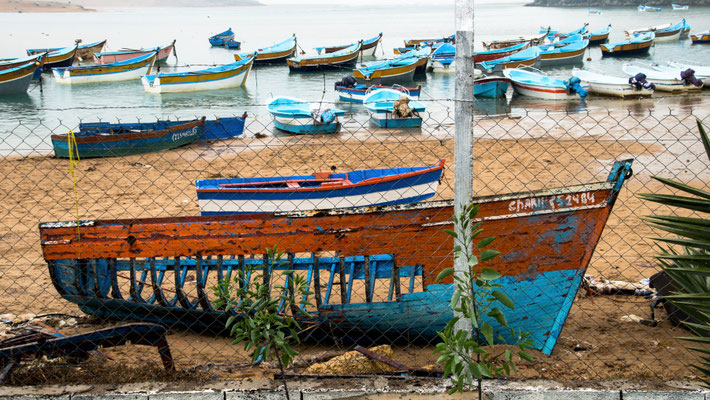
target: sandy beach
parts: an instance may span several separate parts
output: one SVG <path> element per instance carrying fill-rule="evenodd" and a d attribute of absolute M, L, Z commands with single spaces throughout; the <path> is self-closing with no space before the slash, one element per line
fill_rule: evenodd
<path fill-rule="evenodd" d="M 73 12 L 90 12 L 95 10 L 81 6 L 83 5 L 72 4 L 71 1 L 66 2 L 54 1 L 36 1 L 14 0 L 0 0 L 0 13 L 50 13 Z"/>

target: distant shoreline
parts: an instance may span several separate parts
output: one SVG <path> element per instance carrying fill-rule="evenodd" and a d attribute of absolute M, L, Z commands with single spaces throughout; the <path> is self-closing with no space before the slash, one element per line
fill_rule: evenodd
<path fill-rule="evenodd" d="M 73 12 L 93 12 L 97 10 L 87 8 L 83 6 L 68 3 L 53 1 L 37 1 L 15 0 L 0 0 L 0 13 L 50 13 Z"/>

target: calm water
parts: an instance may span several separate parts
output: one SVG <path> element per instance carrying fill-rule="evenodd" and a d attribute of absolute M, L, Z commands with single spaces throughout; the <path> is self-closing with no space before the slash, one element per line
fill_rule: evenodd
<path fill-rule="evenodd" d="M 208 46 L 207 37 L 231 26 L 245 51 L 269 45 L 296 33 L 301 47 L 309 53 L 315 46 L 348 43 L 384 32 L 383 45 L 377 52 L 377 57 L 389 57 L 404 38 L 437 37 L 454 33 L 454 6 L 418 6 L 270 5 L 257 7 L 151 9 L 134 9 L 87 13 L 49 14 L 0 14 L 0 57 L 23 56 L 25 48 L 69 45 L 81 37 L 85 43 L 108 39 L 107 50 L 116 50 L 122 47 L 152 47 L 167 44 L 175 38 L 178 58 L 171 57 L 162 71 L 197 69 L 203 66 L 233 62 L 232 51 Z M 291 74 L 285 66 L 255 67 L 245 87 L 215 91 L 157 95 L 145 94 L 140 81 L 82 85 L 55 85 L 51 74 L 45 74 L 42 87 L 32 85 L 29 94 L 0 99 L 0 150 L 5 150 L 20 137 L 9 132 L 20 122 L 31 126 L 41 120 L 50 128 L 58 126 L 60 121 L 71 128 L 80 120 L 150 120 L 161 117 L 226 116 L 246 111 L 268 120 L 263 107 L 272 96 L 289 95 L 312 101 L 337 101 L 332 84 L 350 71 L 301 74 Z M 535 34 L 542 25 L 569 31 L 579 28 L 584 22 L 589 22 L 592 31 L 613 24 L 611 41 L 622 40 L 624 29 L 677 22 L 685 16 L 695 32 L 710 28 L 710 8 L 697 8 L 684 12 L 639 13 L 634 9 L 603 9 L 603 15 L 588 15 L 586 9 L 524 7 L 519 4 L 498 5 L 484 4 L 476 8 L 476 42 L 478 48 L 480 41 Z M 648 57 L 632 59 L 644 63 L 684 60 L 698 64 L 710 64 L 710 46 L 692 45 L 686 40 L 657 44 Z M 430 74 L 414 83 L 423 85 L 423 100 L 431 100 L 429 109 L 435 113 L 449 105 L 454 91 L 454 77 Z M 584 68 L 621 76 L 621 64 L 630 60 L 618 59 L 602 59 L 599 47 L 593 47 L 587 55 L 593 60 L 584 62 Z M 485 112 L 501 112 L 511 108 L 546 107 L 537 103 L 514 98 L 507 102 L 481 102 L 478 109 Z M 617 108 L 640 107 L 627 101 L 614 101 L 591 98 L 585 104 L 562 105 L 562 110 L 571 111 L 597 106 Z M 659 103 L 671 106 L 689 103 L 678 96 L 666 96 L 643 103 L 644 107 Z M 568 78 L 571 67 L 548 69 L 549 74 Z M 361 106 L 350 107 L 356 118 L 367 118 Z"/>

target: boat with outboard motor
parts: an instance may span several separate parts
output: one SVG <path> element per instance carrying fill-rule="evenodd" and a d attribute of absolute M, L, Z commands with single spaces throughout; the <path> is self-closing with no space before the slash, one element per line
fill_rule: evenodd
<path fill-rule="evenodd" d="M 633 84 L 626 78 L 611 76 L 607 74 L 601 74 L 579 69 L 575 67 L 572 72 L 572 75 L 580 79 L 582 83 L 588 85 L 587 89 L 590 93 L 607 96 L 611 96 L 623 98 L 636 97 L 652 96 L 654 92 L 653 88 Z"/>
<path fill-rule="evenodd" d="M 581 83 L 580 79 L 573 77 L 568 80 L 564 80 L 547 76 L 540 72 L 535 72 L 525 69 L 512 68 L 504 70 L 503 75 L 510 80 L 516 93 L 520 95 L 543 99 L 556 100 L 584 99 L 587 95 L 587 85 Z"/>

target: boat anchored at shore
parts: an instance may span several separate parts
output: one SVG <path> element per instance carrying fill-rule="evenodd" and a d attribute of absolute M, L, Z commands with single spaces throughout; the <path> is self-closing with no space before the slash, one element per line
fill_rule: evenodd
<path fill-rule="evenodd" d="M 587 85 L 581 83 L 578 78 L 575 83 L 573 79 L 566 81 L 523 69 L 507 69 L 503 71 L 503 75 L 510 80 L 516 93 L 525 96 L 543 99 L 556 100 L 563 100 L 584 99 L 587 95 Z"/>
<path fill-rule="evenodd" d="M 267 109 L 274 119 L 274 126 L 280 130 L 296 134 L 320 134 L 335 133 L 341 130 L 341 126 L 338 117 L 345 114 L 344 110 L 328 107 L 322 104 L 310 103 L 300 99 L 285 97 L 277 97 L 267 104 Z"/>
<path fill-rule="evenodd" d="M 157 52 L 153 52 L 142 56 L 127 60 L 109 64 L 103 64 L 54 68 L 52 71 L 57 83 L 62 84 L 77 84 L 122 81 L 140 79 L 142 75 L 150 74 L 156 59 Z"/>
<path fill-rule="evenodd" d="M 574 68 L 571 74 L 580 79 L 582 83 L 588 85 L 588 91 L 594 94 L 624 98 L 635 97 L 652 96 L 654 92 L 652 88 L 638 87 L 629 83 L 629 79 L 620 77 L 610 76 L 606 74 L 601 74 Z"/>
<path fill-rule="evenodd" d="M 331 53 L 311 56 L 307 56 L 288 58 L 286 61 L 289 67 L 290 71 L 306 71 L 326 69 L 336 69 L 344 67 L 350 67 L 355 65 L 360 54 L 360 50 L 362 45 L 362 40 L 358 43 L 344 49 Z"/>
<path fill-rule="evenodd" d="M 153 75 L 146 75 L 142 77 L 143 86 L 145 91 L 149 93 L 184 92 L 217 89 L 221 89 L 244 86 L 253 64 L 254 58 L 254 53 L 252 57 L 248 57 L 240 61 L 224 65 L 201 70 L 184 72 L 168 73 L 161 73 Z"/>
<path fill-rule="evenodd" d="M 391 89 L 378 89 L 365 96 L 363 103 L 370 114 L 370 121 L 376 126 L 383 128 L 410 128 L 421 127 L 422 121 L 421 115 L 426 109 L 425 105 L 417 100 L 413 100 L 403 92 Z"/>

